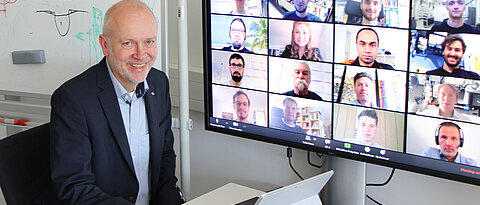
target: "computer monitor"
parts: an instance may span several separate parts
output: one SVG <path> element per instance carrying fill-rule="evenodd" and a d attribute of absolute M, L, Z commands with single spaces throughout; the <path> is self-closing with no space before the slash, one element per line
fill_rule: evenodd
<path fill-rule="evenodd" d="M 457 18 L 449 9 L 448 5 L 434 6 L 421 0 L 407 1 L 379 1 L 375 4 L 367 5 L 362 0 L 352 4 L 349 0 L 323 1 L 309 1 L 308 5 L 297 1 L 277 1 L 257 0 L 235 1 L 206 0 L 204 4 L 203 26 L 204 48 L 205 125 L 208 130 L 271 143 L 288 146 L 411 171 L 472 184 L 480 186 L 480 153 L 478 146 L 480 139 L 476 136 L 480 127 L 478 95 L 480 91 L 480 47 L 476 46 L 480 41 L 480 31 L 470 22 L 463 22 L 463 28 L 449 29 L 449 18 Z M 350 9 L 358 9 L 356 14 L 363 14 L 355 21 L 347 21 Z M 440 9 L 447 12 L 431 12 Z"/>

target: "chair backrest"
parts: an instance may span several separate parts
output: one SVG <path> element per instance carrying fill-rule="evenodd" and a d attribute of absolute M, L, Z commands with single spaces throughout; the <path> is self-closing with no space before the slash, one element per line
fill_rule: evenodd
<path fill-rule="evenodd" d="M 360 8 L 360 4 L 361 2 L 354 0 L 347 0 L 347 2 L 345 8 L 345 14 L 349 15 L 348 16 L 346 24 L 361 24 L 362 20 L 362 16 L 363 16 L 362 12 Z M 379 20 L 384 18 L 385 16 L 384 12 L 383 3 L 378 18 Z"/>
<path fill-rule="evenodd" d="M 44 124 L 16 134 L 0 140 L 0 185 L 4 195 L 7 204 L 22 205 L 32 204 L 37 198 L 47 190 L 50 185 L 50 159 L 49 155 L 50 151 L 50 123 Z"/>

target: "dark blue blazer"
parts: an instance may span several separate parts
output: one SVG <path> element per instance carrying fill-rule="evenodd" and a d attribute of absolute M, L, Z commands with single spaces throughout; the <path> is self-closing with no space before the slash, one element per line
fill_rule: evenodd
<path fill-rule="evenodd" d="M 136 177 L 122 117 L 115 91 L 106 66 L 105 58 L 98 64 L 93 66 L 81 74 L 66 82 L 53 93 L 51 101 L 51 175 L 54 188 L 58 198 L 64 203 L 71 204 L 131 204 L 135 202 L 139 186 Z M 175 154 L 173 148 L 173 134 L 171 130 L 171 109 L 168 79 L 164 73 L 152 68 L 147 77 L 149 89 L 144 96 L 148 121 L 150 140 L 150 204 L 180 204 L 180 197 L 175 185 L 177 180 L 175 176 Z"/>

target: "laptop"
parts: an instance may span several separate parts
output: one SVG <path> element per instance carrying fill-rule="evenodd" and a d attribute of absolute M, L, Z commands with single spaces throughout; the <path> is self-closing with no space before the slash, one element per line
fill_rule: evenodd
<path fill-rule="evenodd" d="M 332 176 L 334 172 L 331 170 L 321 174 L 292 184 L 275 190 L 247 200 L 236 204 L 237 205 L 283 205 L 283 204 L 287 205 L 293 204 L 297 205 L 304 204 L 322 204 L 320 200 L 318 195 L 321 190 Z"/>

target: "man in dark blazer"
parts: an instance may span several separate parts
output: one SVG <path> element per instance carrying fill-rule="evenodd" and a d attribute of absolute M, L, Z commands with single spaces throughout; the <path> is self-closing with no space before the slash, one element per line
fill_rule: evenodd
<path fill-rule="evenodd" d="M 171 129 L 171 109 L 168 79 L 163 72 L 151 68 L 155 60 L 157 48 L 156 41 L 157 23 L 152 12 L 145 4 L 135 0 L 123 0 L 111 7 L 105 15 L 103 33 L 99 38 L 105 58 L 98 64 L 65 83 L 54 92 L 51 101 L 51 175 L 55 192 L 62 204 L 181 204 L 180 196 L 175 186 L 177 180 L 175 176 L 175 154 L 173 148 L 173 135 Z"/>

